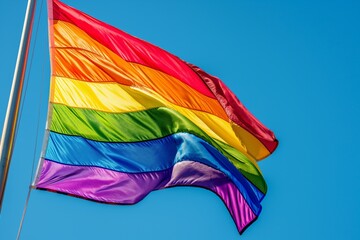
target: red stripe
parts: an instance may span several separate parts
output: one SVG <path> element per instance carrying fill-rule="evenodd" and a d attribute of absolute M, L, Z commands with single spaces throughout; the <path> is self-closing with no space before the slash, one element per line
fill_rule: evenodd
<path fill-rule="evenodd" d="M 211 98 L 215 98 L 213 94 L 198 76 L 179 58 L 149 43 L 134 37 L 124 32 L 98 20 L 80 11 L 55 0 L 53 3 L 53 20 L 59 20 L 69 22 L 76 25 L 87 33 L 87 34 L 100 43 L 111 50 L 122 58 L 127 61 L 141 64 L 151 68 L 159 70 L 180 80 L 201 93 Z"/>
<path fill-rule="evenodd" d="M 232 91 L 218 78 L 210 75 L 198 67 L 189 63 L 187 63 L 203 80 L 216 97 L 226 112 L 230 120 L 237 124 L 245 129 L 257 138 L 269 151 L 271 153 L 277 148 L 278 142 L 274 135 L 274 133 L 266 127 L 249 112 L 245 107 L 238 99 Z"/>

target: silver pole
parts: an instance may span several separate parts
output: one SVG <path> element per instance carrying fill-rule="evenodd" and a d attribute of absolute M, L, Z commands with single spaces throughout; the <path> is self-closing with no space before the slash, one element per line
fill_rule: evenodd
<path fill-rule="evenodd" d="M 12 87 L 9 99 L 0 145 L 0 211 L 1 211 L 4 194 L 7 178 L 9 168 L 14 144 L 14 139 L 17 126 L 18 115 L 22 92 L 23 85 L 26 69 L 27 58 L 31 39 L 31 35 L 34 16 L 36 0 L 28 0 L 28 2 L 23 28 L 17 59 L 13 80 Z"/>

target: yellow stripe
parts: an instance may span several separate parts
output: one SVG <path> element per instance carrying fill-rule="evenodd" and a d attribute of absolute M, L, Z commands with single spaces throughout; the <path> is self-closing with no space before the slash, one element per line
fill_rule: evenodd
<path fill-rule="evenodd" d="M 74 107 L 93 109 L 108 112 L 126 112 L 139 111 L 164 105 L 157 101 L 151 96 L 144 94 L 138 89 L 132 87 L 124 86 L 114 83 L 105 83 L 107 84 L 85 82 L 59 77 L 53 77 L 53 88 L 54 86 L 52 102 L 63 104 Z"/>
<path fill-rule="evenodd" d="M 220 118 L 211 114 L 182 107 L 177 106 L 169 102 L 158 94 L 150 90 L 125 86 L 114 83 L 96 83 L 79 81 L 67 78 L 59 77 L 52 77 L 53 95 L 50 100 L 54 103 L 63 104 L 71 107 L 92 109 L 107 112 L 122 113 L 134 111 L 139 111 L 159 107 L 167 107 L 175 110 L 182 114 L 199 127 L 212 138 L 219 140 L 232 146 L 243 153 L 254 162 L 254 157 L 249 154 L 245 146 L 241 143 L 236 135 L 241 133 L 235 131 L 231 123 L 227 122 Z"/>

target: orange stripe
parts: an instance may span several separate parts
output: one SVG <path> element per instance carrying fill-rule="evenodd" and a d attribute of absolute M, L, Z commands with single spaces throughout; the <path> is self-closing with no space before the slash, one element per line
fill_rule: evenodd
<path fill-rule="evenodd" d="M 54 26 L 55 45 L 56 49 L 52 49 L 56 60 L 53 64 L 53 75 L 60 76 L 87 81 L 101 81 L 116 82 L 125 85 L 149 88 L 163 96 L 167 100 L 177 105 L 191 109 L 207 112 L 215 115 L 227 121 L 228 117 L 222 107 L 216 99 L 205 96 L 177 79 L 160 71 L 135 63 L 129 63 L 102 45 L 91 38 L 79 28 L 69 23 L 57 21 Z M 77 40 L 82 38 L 82 42 Z"/>
<path fill-rule="evenodd" d="M 176 78 L 205 95 L 214 98 L 214 96 L 207 86 L 191 68 L 179 58 L 168 52 L 152 44 L 128 34 L 105 23 L 91 17 L 83 13 L 73 9 L 60 7 L 60 9 L 54 11 L 54 19 L 56 19 L 71 23 L 84 31 L 91 37 L 118 55 L 126 61 L 138 63 L 161 71 Z"/>

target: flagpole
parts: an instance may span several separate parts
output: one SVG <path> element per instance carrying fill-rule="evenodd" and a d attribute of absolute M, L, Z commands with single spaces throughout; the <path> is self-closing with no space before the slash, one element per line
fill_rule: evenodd
<path fill-rule="evenodd" d="M 9 99 L 8 106 L 4 123 L 2 135 L 0 145 L 0 211 L 1 211 L 4 194 L 7 178 L 9 168 L 14 145 L 15 132 L 16 132 L 18 116 L 21 99 L 23 85 L 26 69 L 27 58 L 31 39 L 31 35 L 34 16 L 36 0 L 28 0 L 28 3 L 21 37 L 17 60 L 15 68 L 11 91 Z"/>

